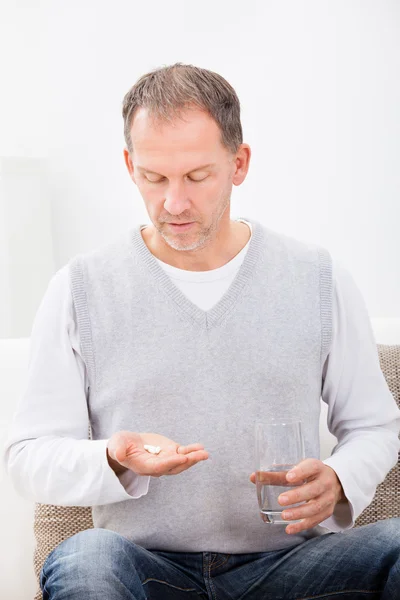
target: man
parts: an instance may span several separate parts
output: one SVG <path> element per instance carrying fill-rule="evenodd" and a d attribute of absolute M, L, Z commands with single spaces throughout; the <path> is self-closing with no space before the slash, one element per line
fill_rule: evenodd
<path fill-rule="evenodd" d="M 399 519 L 393 519 L 352 530 L 355 519 L 372 500 L 376 487 L 398 460 L 399 412 L 380 371 L 375 342 L 362 298 L 348 272 L 332 264 L 328 252 L 275 233 L 251 219 L 230 220 L 231 186 L 243 183 L 249 169 L 250 147 L 242 141 L 239 100 L 227 81 L 215 73 L 188 65 L 177 64 L 143 75 L 123 99 L 126 146 L 124 153 L 127 168 L 146 205 L 152 225 L 137 227 L 104 248 L 74 258 L 53 277 L 34 322 L 28 384 L 7 443 L 5 459 L 8 471 L 22 494 L 41 503 L 93 506 L 94 528 L 70 537 L 49 553 L 40 575 L 44 599 L 85 598 L 123 600 L 199 598 L 219 599 L 400 598 Z M 294 470 L 282 507 L 304 502 L 283 514 L 289 525 L 266 525 L 259 517 L 254 484 L 253 455 L 255 422 L 287 412 L 303 421 L 306 457 Z M 329 404 L 328 426 L 339 440 L 332 457 L 319 461 L 318 421 L 321 396 Z M 86 439 L 89 418 L 93 439 Z"/>

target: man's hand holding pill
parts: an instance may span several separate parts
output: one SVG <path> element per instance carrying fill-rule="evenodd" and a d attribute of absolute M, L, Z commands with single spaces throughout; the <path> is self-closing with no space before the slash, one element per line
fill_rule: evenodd
<path fill-rule="evenodd" d="M 208 452 L 204 450 L 204 446 L 198 443 L 183 446 L 161 435 L 153 433 L 138 433 L 124 430 L 114 433 L 109 440 L 107 447 L 107 460 L 117 475 L 128 469 L 140 475 L 158 477 L 165 475 L 173 475 L 178 474 L 203 460 L 207 460 Z"/>

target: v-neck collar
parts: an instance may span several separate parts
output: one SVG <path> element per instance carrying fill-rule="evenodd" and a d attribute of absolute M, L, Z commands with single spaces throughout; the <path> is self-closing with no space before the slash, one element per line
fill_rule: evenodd
<path fill-rule="evenodd" d="M 252 224 L 252 234 L 246 255 L 234 279 L 228 289 L 218 302 L 209 310 L 203 310 L 188 299 L 182 291 L 178 288 L 160 265 L 145 243 L 140 230 L 146 225 L 137 226 L 132 232 L 132 243 L 140 260 L 157 281 L 160 288 L 174 303 L 178 310 L 182 311 L 190 320 L 208 329 L 216 325 L 238 300 L 244 289 L 254 275 L 255 266 L 259 259 L 264 233 L 261 225 L 247 218 L 242 218 Z"/>

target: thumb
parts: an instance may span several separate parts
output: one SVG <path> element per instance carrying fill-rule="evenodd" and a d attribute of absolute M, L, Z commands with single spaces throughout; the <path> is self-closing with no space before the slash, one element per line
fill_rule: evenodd
<path fill-rule="evenodd" d="M 124 435 L 120 433 L 113 435 L 110 439 L 108 445 L 108 451 L 111 458 L 122 464 L 127 458 L 126 453 L 127 444 L 126 439 Z"/>

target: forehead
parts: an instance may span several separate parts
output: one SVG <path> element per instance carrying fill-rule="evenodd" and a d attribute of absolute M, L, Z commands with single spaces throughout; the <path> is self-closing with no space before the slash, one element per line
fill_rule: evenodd
<path fill-rule="evenodd" d="M 180 166 L 202 164 L 220 161 L 227 152 L 221 141 L 221 132 L 215 120 L 203 111 L 194 109 L 183 113 L 183 119 L 176 119 L 170 123 L 153 121 L 146 108 L 141 108 L 135 113 L 131 128 L 131 136 L 133 152 L 133 161 L 151 169 L 157 166 Z"/>

